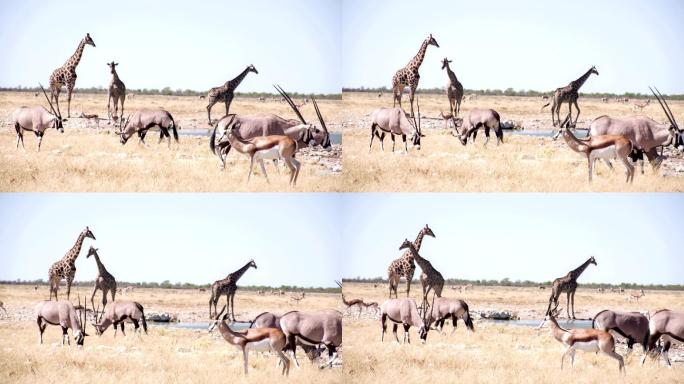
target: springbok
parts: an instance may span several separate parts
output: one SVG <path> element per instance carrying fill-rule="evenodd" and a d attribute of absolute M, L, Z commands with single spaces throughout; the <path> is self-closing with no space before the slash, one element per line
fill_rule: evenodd
<path fill-rule="evenodd" d="M 615 352 L 615 341 L 611 334 L 605 331 L 597 329 L 573 329 L 567 330 L 560 327 L 551 311 L 546 316 L 538 328 L 540 328 L 548 321 L 551 334 L 556 340 L 566 346 L 567 348 L 561 359 L 561 371 L 563 367 L 564 360 L 567 355 L 571 355 L 571 365 L 574 366 L 574 357 L 577 349 L 589 352 L 602 352 L 606 355 L 618 361 L 619 365 L 619 372 L 625 373 L 624 362 L 622 356 Z"/>
<path fill-rule="evenodd" d="M 32 131 L 39 138 L 38 143 L 38 152 L 40 149 L 45 131 L 49 128 L 54 128 L 62 133 L 64 132 L 63 122 L 68 120 L 63 118 L 55 109 L 41 84 L 40 86 L 50 106 L 51 112 L 41 106 L 28 107 L 24 106 L 20 107 L 14 111 L 13 116 L 14 125 L 17 136 L 17 144 L 17 149 L 20 143 L 25 150 L 23 138 L 23 131 Z"/>
<path fill-rule="evenodd" d="M 650 103 L 650 99 L 648 99 L 644 102 L 637 102 L 633 104 L 633 110 L 636 111 L 642 112 L 643 108 L 647 107 Z"/>
<path fill-rule="evenodd" d="M 296 346 L 298 342 L 305 345 L 316 346 L 323 343 L 328 351 L 328 361 L 321 366 L 321 368 L 327 366 L 332 367 L 338 356 L 337 349 L 342 345 L 342 313 L 335 310 L 326 310 L 318 312 L 308 312 L 292 311 L 284 314 L 280 319 L 280 326 L 287 339 L 287 349 L 291 351 L 295 363 L 299 368 L 299 364 L 296 358 Z"/>
<path fill-rule="evenodd" d="M 88 336 L 85 330 L 85 323 L 86 310 L 81 310 L 81 316 L 78 315 L 75 307 L 69 300 L 61 300 L 59 301 L 43 301 L 37 304 L 35 308 L 36 319 L 39 330 L 40 339 L 39 337 L 40 344 L 43 344 L 43 334 L 48 324 L 53 325 L 59 325 L 62 329 L 62 345 L 64 345 L 65 339 L 70 346 L 67 330 L 71 328 L 75 340 L 78 346 L 83 346 L 85 336 Z M 80 296 L 79 299 L 79 307 L 82 308 L 80 304 Z"/>
<path fill-rule="evenodd" d="M 632 142 L 627 137 L 620 135 L 603 135 L 591 136 L 585 140 L 580 140 L 571 133 L 567 125 L 563 124 L 556 135 L 554 137 L 554 141 L 561 134 L 570 148 L 577 153 L 582 153 L 586 155 L 588 163 L 588 180 L 592 183 L 593 166 L 596 159 L 610 159 L 619 158 L 623 163 L 626 169 L 626 182 L 633 182 L 635 170 L 634 166 L 630 162 L 629 156 L 634 147 Z"/>
<path fill-rule="evenodd" d="M 125 337 L 124 321 L 131 321 L 134 325 L 134 333 L 139 333 L 140 323 L 142 326 L 142 330 L 147 334 L 147 326 L 143 307 L 140 303 L 132 301 L 114 301 L 107 307 L 106 311 L 100 319 L 96 319 L 96 323 L 92 324 L 98 335 L 102 335 L 107 328 L 113 324 L 114 328 L 114 337 L 116 337 L 117 330 L 117 326 L 120 325 L 122 333 Z"/>
<path fill-rule="evenodd" d="M 649 321 L 644 315 L 639 312 L 620 312 L 609 310 L 603 310 L 596 314 L 592 320 L 592 328 L 598 329 L 617 334 L 627 339 L 627 345 L 630 353 L 635 342 L 641 343 L 645 353 L 646 347 L 646 343 L 643 336 L 648 334 L 648 327 Z"/>
<path fill-rule="evenodd" d="M 298 296 L 290 296 L 290 300 L 294 302 L 298 305 L 300 301 L 304 299 L 305 297 L 305 292 L 300 292 L 302 293 Z"/>
<path fill-rule="evenodd" d="M 289 184 L 295 186 L 300 171 L 301 163 L 293 157 L 299 148 L 296 142 L 288 136 L 282 135 L 259 136 L 248 140 L 239 137 L 239 124 L 234 124 L 228 133 L 227 138 L 231 147 L 233 147 L 239 152 L 246 155 L 250 158 L 250 162 L 247 182 L 250 181 L 255 162 L 258 162 L 265 177 L 267 182 L 271 183 L 268 178 L 263 160 L 268 159 L 274 160 L 282 159 L 290 170 L 290 175 Z"/>
<path fill-rule="evenodd" d="M 404 334 L 403 343 L 410 342 L 410 337 L 409 330 L 411 326 L 417 327 L 419 336 L 422 343 L 426 343 L 430 323 L 427 318 L 428 311 L 424 311 L 425 317 L 420 317 L 416 303 L 413 299 L 404 298 L 402 299 L 391 299 L 384 301 L 380 308 L 381 312 L 381 322 L 382 328 L 381 341 L 384 341 L 384 335 L 386 331 L 386 322 L 388 318 L 393 324 L 393 333 L 398 344 L 399 342 L 397 332 L 398 324 L 402 324 L 404 329 Z M 434 306 L 434 295 L 433 297 L 433 308 Z"/>
<path fill-rule="evenodd" d="M 669 349 L 674 340 L 684 344 L 684 312 L 678 312 L 667 309 L 663 309 L 655 312 L 651 317 L 649 321 L 649 331 L 646 335 L 644 342 L 647 344 L 646 348 L 646 352 L 642 358 L 641 365 L 645 363 L 646 356 L 650 355 L 654 360 L 657 356 L 655 349 L 656 342 L 662 337 L 664 343 L 662 351 L 662 355 L 671 369 L 671 363 L 668 354 Z"/>
<path fill-rule="evenodd" d="M 284 349 L 287 345 L 287 340 L 285 334 L 279 328 L 251 328 L 241 331 L 233 331 L 227 323 L 228 313 L 221 317 L 226 308 L 225 304 L 222 309 L 211 324 L 208 332 L 211 332 L 218 326 L 219 331 L 225 340 L 242 351 L 243 355 L 243 363 L 245 376 L 248 374 L 248 353 L 250 350 L 257 351 L 275 351 L 283 365 L 281 374 L 286 376 L 289 375 L 290 362 L 283 352 Z"/>
<path fill-rule="evenodd" d="M 369 146 L 369 153 L 371 152 L 373 139 L 376 137 L 381 141 L 381 148 L 384 152 L 384 138 L 386 133 L 391 134 L 392 144 L 392 153 L 395 149 L 395 135 L 401 135 L 403 141 L 405 145 L 405 150 L 408 154 L 408 149 L 406 137 L 410 135 L 413 146 L 419 151 L 421 147 L 421 139 L 422 135 L 420 127 L 420 107 L 416 98 L 418 113 L 418 121 L 414 117 L 412 123 L 406 116 L 404 110 L 400 107 L 389 108 L 385 107 L 377 109 L 372 113 L 371 126 L 371 138 Z M 377 133 L 379 129 L 382 133 Z"/>
<path fill-rule="evenodd" d="M 342 301 L 346 308 L 347 312 L 351 315 L 351 309 L 354 307 L 358 307 L 359 312 L 358 313 L 358 318 L 360 318 L 362 312 L 365 305 L 365 304 L 362 299 L 356 299 L 346 300 L 344 293 L 342 291 L 341 295 L 342 297 Z M 338 281 L 335 281 L 338 286 L 342 289 L 343 287 L 342 283 Z"/>
<path fill-rule="evenodd" d="M 640 291 L 634 291 L 630 292 L 629 300 L 634 300 L 638 302 L 641 297 L 645 296 L 645 293 L 642 288 Z"/>

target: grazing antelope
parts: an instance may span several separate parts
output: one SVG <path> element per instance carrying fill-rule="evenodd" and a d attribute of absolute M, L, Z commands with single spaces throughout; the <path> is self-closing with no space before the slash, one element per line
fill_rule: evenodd
<path fill-rule="evenodd" d="M 416 303 L 413 299 L 405 298 L 403 299 L 390 299 L 385 301 L 381 306 L 381 322 L 382 328 L 381 341 L 384 341 L 384 335 L 386 331 L 386 322 L 388 318 L 393 324 L 393 333 L 398 344 L 399 342 L 397 332 L 398 324 L 402 324 L 404 329 L 404 343 L 410 343 L 410 337 L 409 330 L 411 326 L 419 328 L 418 333 L 422 343 L 426 343 L 430 323 L 427 318 L 429 311 L 424 311 L 425 317 L 420 317 Z M 434 295 L 433 297 L 433 308 L 434 306 Z"/>
<path fill-rule="evenodd" d="M 23 106 L 15 110 L 13 114 L 13 120 L 15 129 L 17 136 L 17 144 L 17 149 L 20 143 L 25 150 L 23 138 L 23 131 L 32 131 L 38 138 L 38 152 L 40 149 L 45 131 L 49 128 L 53 128 L 63 133 L 64 131 L 63 122 L 68 120 L 62 118 L 58 111 L 56 111 L 41 84 L 40 86 L 52 112 L 50 112 L 42 106 L 29 107 Z"/>
<path fill-rule="evenodd" d="M 96 114 L 86 114 L 82 111 L 78 117 L 79 118 L 87 119 L 86 120 L 87 124 L 91 124 L 94 122 L 96 125 L 97 129 L 99 129 L 99 116 Z"/>
<path fill-rule="evenodd" d="M 207 288 L 199 288 L 199 291 L 200 293 L 208 291 L 205 289 Z"/>
<path fill-rule="evenodd" d="M 574 358 L 576 350 L 579 349 L 588 352 L 602 352 L 606 355 L 618 361 L 619 365 L 619 372 L 625 372 L 623 357 L 615 352 L 615 341 L 611 334 L 605 331 L 597 329 L 573 329 L 567 330 L 560 327 L 555 318 L 553 313 L 558 311 L 552 311 L 547 314 L 544 320 L 539 327 L 540 328 L 548 321 L 551 334 L 556 340 L 567 347 L 566 352 L 562 355 L 561 362 L 561 371 L 563 367 L 564 360 L 567 355 L 571 355 L 571 365 L 574 365 Z"/>
<path fill-rule="evenodd" d="M 344 295 L 342 292 L 342 299 L 343 303 L 346 307 L 347 311 L 351 314 L 351 308 L 356 307 L 354 306 L 358 307 L 359 312 L 358 313 L 358 317 L 359 319 L 363 310 L 364 304 L 364 303 L 362 299 L 356 299 L 346 300 Z"/>
<path fill-rule="evenodd" d="M 287 345 L 287 338 L 283 331 L 277 328 L 258 328 L 254 329 L 250 328 L 242 331 L 233 331 L 227 323 L 228 313 L 222 314 L 226 309 L 225 304 L 210 326 L 209 333 L 218 326 L 219 331 L 225 340 L 242 351 L 243 355 L 243 363 L 245 375 L 248 375 L 248 353 L 250 350 L 259 351 L 275 351 L 283 365 L 282 374 L 286 376 L 289 375 L 290 362 L 283 352 Z"/>
<path fill-rule="evenodd" d="M 601 98 L 601 101 L 604 103 L 608 103 L 609 101 L 610 100 L 606 97 L 602 97 L 604 98 Z"/>
<path fill-rule="evenodd" d="M 635 169 L 629 160 L 629 156 L 634 147 L 632 142 L 627 137 L 620 135 L 601 135 L 591 136 L 584 140 L 579 140 L 572 134 L 567 126 L 561 126 L 558 133 L 554 136 L 554 140 L 561 134 L 570 148 L 577 153 L 582 153 L 586 155 L 588 163 L 588 180 L 592 183 L 593 165 L 597 159 L 610 159 L 619 158 L 623 163 L 626 169 L 626 182 L 633 182 L 634 172 Z"/>
<path fill-rule="evenodd" d="M 474 332 L 474 327 L 467 303 L 463 300 L 440 297 L 441 298 L 436 298 L 431 309 L 431 319 L 435 319 L 435 325 L 439 331 L 443 333 L 443 329 L 446 319 L 451 318 L 453 327 L 452 334 L 456 331 L 458 319 L 462 319 L 468 330 Z"/>
<path fill-rule="evenodd" d="M 664 309 L 655 312 L 651 317 L 649 321 L 649 331 L 644 341 L 647 343 L 646 352 L 642 358 L 641 365 L 645 363 L 646 356 L 650 355 L 653 359 L 658 356 L 655 349 L 656 343 L 662 336 L 664 343 L 662 351 L 662 355 L 669 367 L 672 368 L 668 353 L 672 343 L 676 341 L 684 344 L 684 312 L 673 311 L 668 309 Z"/>
<path fill-rule="evenodd" d="M 539 286 L 538 289 L 541 290 L 545 290 L 546 288 L 546 286 Z"/>
<path fill-rule="evenodd" d="M 239 125 L 234 125 L 227 135 L 230 146 L 235 148 L 237 151 L 246 155 L 250 158 L 250 164 L 247 182 L 250 181 L 254 166 L 255 161 L 258 162 L 265 177 L 266 181 L 270 183 L 265 168 L 263 159 L 282 159 L 291 171 L 289 182 L 290 185 L 295 186 L 300 171 L 301 163 L 293 157 L 298 149 L 297 143 L 288 136 L 282 135 L 259 136 L 248 140 L 244 140 L 238 136 Z"/>
<path fill-rule="evenodd" d="M 609 310 L 603 310 L 596 314 L 592 320 L 592 328 L 594 328 L 609 332 L 614 335 L 617 334 L 627 339 L 628 352 L 632 352 L 632 348 L 635 343 L 641 343 L 645 353 L 647 345 L 643 337 L 649 333 L 649 321 L 644 315 L 639 312 L 620 312 Z"/>
<path fill-rule="evenodd" d="M 452 131 L 452 135 L 458 138 L 462 145 L 466 145 L 468 139 L 472 134 L 474 142 L 478 129 L 484 128 L 486 139 L 483 145 L 485 148 L 489 140 L 489 131 L 493 129 L 497 139 L 497 146 L 503 142 L 503 133 L 501 125 L 500 115 L 494 109 L 488 109 L 474 108 L 465 114 L 464 119 L 454 119 L 454 131 Z M 458 128 L 460 124 L 461 129 L 460 134 Z"/>
<path fill-rule="evenodd" d="M 337 349 L 342 345 L 342 313 L 335 310 L 327 310 L 318 312 L 308 312 L 292 311 L 285 314 L 280 318 L 280 326 L 287 339 L 287 349 L 291 351 L 296 365 L 300 367 L 296 357 L 296 347 L 297 343 L 313 346 L 324 344 L 328 351 L 328 361 L 321 366 L 321 368 L 327 366 L 332 367 L 338 356 Z"/>
<path fill-rule="evenodd" d="M 634 300 L 638 302 L 641 297 L 646 296 L 642 288 L 640 291 L 634 291 L 630 292 L 629 300 Z"/>
<path fill-rule="evenodd" d="M 120 142 L 123 146 L 134 133 L 138 133 L 140 141 L 144 144 L 144 139 L 147 131 L 157 125 L 160 130 L 160 135 L 159 144 L 164 137 L 168 137 L 168 145 L 170 148 L 171 142 L 171 138 L 169 132 L 171 130 L 175 140 L 178 144 L 178 128 L 171 114 L 167 111 L 161 108 L 150 109 L 144 108 L 137 111 L 131 116 L 120 122 L 121 130 L 115 133 L 120 136 Z"/>
<path fill-rule="evenodd" d="M 103 316 L 98 320 L 101 322 L 92 324 L 96 330 L 97 335 L 102 335 L 107 328 L 113 324 L 114 328 L 114 337 L 116 337 L 117 330 L 117 326 L 120 325 L 122 333 L 125 337 L 124 321 L 131 321 L 134 325 L 134 333 L 138 333 L 140 328 L 140 323 L 142 326 L 142 330 L 147 334 L 147 326 L 143 307 L 140 303 L 133 301 L 115 301 L 110 304 Z"/>
<path fill-rule="evenodd" d="M 35 308 L 36 319 L 40 334 L 39 343 L 43 344 L 43 334 L 48 324 L 53 325 L 59 325 L 62 329 L 62 345 L 64 345 L 65 339 L 70 346 L 67 330 L 71 327 L 73 336 L 78 346 L 83 346 L 84 342 L 84 338 L 89 335 L 85 331 L 85 320 L 86 310 L 81 311 L 82 316 L 78 315 L 75 307 L 69 300 L 61 300 L 59 301 L 43 301 L 37 304 Z M 79 298 L 79 308 L 80 306 L 80 296 Z"/>
<path fill-rule="evenodd" d="M 371 308 L 373 309 L 375 315 L 377 315 L 379 310 L 379 306 L 377 302 L 371 301 L 373 302 L 364 302 L 366 301 L 362 302 L 362 305 L 365 309 L 367 313 L 368 311 L 368 309 Z"/>

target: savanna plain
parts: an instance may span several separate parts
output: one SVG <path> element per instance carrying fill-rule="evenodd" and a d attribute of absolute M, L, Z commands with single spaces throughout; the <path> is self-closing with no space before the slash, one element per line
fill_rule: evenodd
<path fill-rule="evenodd" d="M 160 326 L 148 321 L 149 335 L 135 336 L 131 323 L 126 324 L 126 336 L 119 334 L 114 338 L 111 326 L 102 336 L 95 336 L 95 329 L 89 324 L 83 348 L 77 348 L 69 330 L 72 346 L 61 347 L 61 328 L 48 325 L 44 335 L 44 344 L 39 346 L 38 331 L 33 310 L 36 303 L 48 297 L 48 286 L 42 286 L 36 291 L 33 286 L 0 285 L 0 296 L 8 313 L 0 312 L 0 383 L 87 382 L 110 383 L 126 382 L 145 383 L 176 382 L 214 382 L 227 380 L 243 383 L 269 383 L 281 381 L 280 367 L 276 367 L 276 355 L 250 353 L 248 377 L 244 376 L 242 353 L 224 340 L 216 330 L 210 334 L 205 329 L 183 329 Z M 146 315 L 155 312 L 166 312 L 178 317 L 181 322 L 208 322 L 208 292 L 200 292 L 196 289 L 151 289 L 138 288 L 126 295 L 117 295 L 117 300 L 134 300 L 144 304 Z M 284 313 L 291 310 L 341 309 L 339 294 L 309 293 L 298 304 L 292 301 L 289 294 L 282 295 L 260 294 L 254 291 L 238 290 L 235 300 L 235 316 L 240 321 L 248 320 L 265 311 Z M 295 382 L 343 383 L 341 370 L 338 365 L 330 369 L 320 369 L 318 364 L 310 363 L 300 348 L 297 353 L 302 368 L 297 370 L 293 361 L 288 380 Z M 77 302 L 76 297 L 90 296 L 93 288 L 72 286 L 71 301 Z M 219 309 L 225 302 L 225 297 L 220 300 Z M 60 297 L 65 296 L 62 288 Z"/>
<path fill-rule="evenodd" d="M 614 171 L 602 164 L 595 166 L 593 183 L 588 183 L 586 157 L 571 150 L 561 137 L 555 141 L 548 135 L 538 135 L 553 130 L 549 108 L 539 111 L 547 101 L 538 97 L 480 96 L 461 104 L 461 116 L 474 107 L 495 109 L 500 115 L 502 122 L 509 121 L 521 129 L 504 131 L 504 144 L 496 147 L 496 138 L 492 132 L 488 147 L 483 147 L 484 133 L 481 128 L 475 141 L 463 146 L 440 116 L 440 112 L 447 114 L 449 110 L 448 100 L 445 94 L 418 94 L 423 135 L 420 151 L 411 147 L 405 152 L 401 137 L 397 137 L 394 154 L 389 134 L 385 138 L 384 153 L 376 137 L 369 154 L 371 114 L 378 107 L 392 107 L 392 95 L 366 92 L 344 92 L 343 99 L 346 115 L 344 126 L 343 185 L 346 191 L 381 192 L 482 192 L 648 192 L 655 191 L 684 192 L 684 156 L 677 150 L 670 148 L 663 153 L 667 156 L 657 174 L 646 164 L 643 176 L 637 166 L 633 184 L 626 184 L 623 164 L 614 162 Z M 641 111 L 635 111 L 633 103 L 645 101 L 637 99 L 624 104 L 610 99 L 607 103 L 597 98 L 579 97 L 580 113 L 577 128 L 588 128 L 591 120 L 602 115 L 617 117 L 645 115 L 663 123 L 668 120 L 655 99 Z M 677 121 L 684 119 L 684 101 L 668 101 Z M 401 103 L 406 111 L 411 107 L 405 94 Z M 562 119 L 567 113 L 567 103 L 561 109 Z M 578 130 L 578 135 L 586 131 Z"/>
<path fill-rule="evenodd" d="M 319 148 L 302 148 L 296 154 L 302 165 L 296 187 L 288 187 L 289 170 L 281 163 L 278 169 L 267 163 L 267 170 L 271 183 L 267 183 L 257 165 L 250 184 L 246 183 L 250 159 L 234 150 L 228 155 L 225 169 L 221 169 L 219 158 L 209 149 L 209 135 L 212 129 L 207 122 L 206 101 L 195 96 L 161 96 L 135 95 L 126 99 L 124 117 L 142 107 L 160 107 L 169 111 L 180 128 L 179 144 L 172 142 L 169 148 L 166 139 L 158 145 L 159 132 L 153 129 L 145 138 L 147 145 L 141 145 L 134 136 L 122 147 L 113 125 L 107 125 L 107 94 L 76 93 L 72 101 L 71 117 L 64 124 L 64 134 L 48 128 L 43 139 L 41 151 L 37 151 L 37 138 L 30 132 L 24 132 L 25 150 L 16 146 L 16 135 L 12 118 L 13 111 L 20 106 L 44 105 L 49 108 L 43 95 L 26 92 L 0 92 L 0 151 L 2 158 L 0 169 L 0 191 L 11 192 L 47 191 L 52 192 L 179 192 L 265 191 L 269 192 L 288 191 L 327 192 L 341 190 L 341 140 L 333 141 L 332 150 L 326 151 Z M 238 97 L 231 104 L 231 113 L 246 114 L 275 114 L 287 118 L 297 118 L 288 104 L 268 98 L 262 102 L 256 98 Z M 342 108 L 340 100 L 318 100 L 321 111 L 331 135 L 341 135 Z M 295 99 L 306 121 L 320 126 L 312 104 Z M 212 119 L 219 119 L 226 110 L 221 102 L 212 108 Z M 86 115 L 97 114 L 100 119 L 98 128 L 95 121 L 79 117 L 82 111 Z"/>
<path fill-rule="evenodd" d="M 540 329 L 489 322 L 480 318 L 479 312 L 490 310 L 508 310 L 527 320 L 542 320 L 548 301 L 549 289 L 477 286 L 462 292 L 446 286 L 442 296 L 463 299 L 468 303 L 471 315 L 475 321 L 473 333 L 467 334 L 464 324 L 459 320 L 457 330 L 451 335 L 452 328 L 449 319 L 442 334 L 435 330 L 429 331 L 426 344 L 421 344 L 416 329 L 411 327 L 411 344 L 397 344 L 392 335 L 392 325 L 388 324 L 385 340 L 381 343 L 381 325 L 378 315 L 372 311 L 365 312 L 358 318 L 356 309 L 344 318 L 345 351 L 344 374 L 351 382 L 360 383 L 390 382 L 547 383 L 643 383 L 647 382 L 670 383 L 682 382 L 682 346 L 670 350 L 673 369 L 666 368 L 662 362 L 647 361 L 644 366 L 639 366 L 642 355 L 640 344 L 635 345 L 634 350 L 625 360 L 626 376 L 618 374 L 618 362 L 601 354 L 577 352 L 573 369 L 568 358 L 564 369 L 560 370 L 560 360 L 565 348 L 552 337 L 547 326 Z M 575 297 L 576 316 L 581 319 L 591 319 L 599 310 L 608 309 L 631 311 L 654 311 L 661 308 L 679 309 L 684 301 L 684 291 L 648 291 L 638 302 L 628 300 L 629 293 L 600 293 L 595 290 L 579 288 Z M 343 291 L 347 300 L 358 298 L 381 303 L 388 298 L 387 284 L 345 283 Z M 420 283 L 412 285 L 410 297 L 420 304 L 421 288 Z M 627 345 L 620 340 L 615 349 L 625 357 Z M 403 280 L 399 286 L 399 298 L 407 296 Z M 403 329 L 399 325 L 398 336 L 402 339 Z M 560 305 L 565 308 L 565 299 L 562 295 Z"/>

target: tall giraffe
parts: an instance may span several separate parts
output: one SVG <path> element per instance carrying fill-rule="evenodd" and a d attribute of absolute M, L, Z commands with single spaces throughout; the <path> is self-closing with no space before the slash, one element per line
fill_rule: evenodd
<path fill-rule="evenodd" d="M 54 71 L 50 77 L 51 99 L 54 100 L 57 106 L 57 112 L 61 115 L 58 101 L 62 86 L 66 86 L 67 90 L 68 104 L 68 112 L 67 117 L 70 117 L 70 103 L 77 76 L 76 73 L 76 68 L 80 61 L 85 47 L 87 45 L 96 46 L 94 42 L 88 33 L 80 42 L 74 54 L 66 61 L 64 65 Z"/>
<path fill-rule="evenodd" d="M 112 75 L 112 79 L 110 82 L 108 89 L 108 103 L 107 107 L 108 115 L 108 122 L 111 122 L 111 118 L 112 116 L 110 106 L 111 101 L 113 100 L 114 110 L 114 116 L 118 116 L 118 104 L 120 99 L 121 107 L 121 114 L 123 118 L 124 112 L 124 104 L 126 96 L 126 88 L 124 83 L 120 79 L 117 72 L 115 67 L 120 64 L 113 61 L 107 64 L 110 68 L 110 72 Z M 119 123 L 123 121 L 122 118 L 118 118 Z"/>
<path fill-rule="evenodd" d="M 102 263 L 97 252 L 99 250 L 90 245 L 90 247 L 87 257 L 94 256 L 98 269 L 98 275 L 95 280 L 95 284 L 91 298 L 91 304 L 93 309 L 95 309 L 94 302 L 94 297 L 98 289 L 102 291 L 102 302 L 103 306 L 102 311 L 104 313 L 107 302 L 107 294 L 111 293 L 113 303 L 115 301 L 116 289 L 116 279 L 110 274 Z"/>
<path fill-rule="evenodd" d="M 447 95 L 450 105 L 450 113 L 452 114 L 452 118 L 456 118 L 460 110 L 460 106 L 463 96 L 464 92 L 462 84 L 458 80 L 455 74 L 451 69 L 449 65 L 452 61 L 445 57 L 442 62 L 442 70 L 446 69 L 449 80 L 447 87 Z"/>
<path fill-rule="evenodd" d="M 394 103 L 393 105 L 395 108 L 397 100 L 401 108 L 401 100 L 404 89 L 407 85 L 410 89 L 411 117 L 414 116 L 413 106 L 414 96 L 420 79 L 419 70 L 425 56 L 428 45 L 433 45 L 439 48 L 438 44 L 431 34 L 423 42 L 418 52 L 414 57 L 407 65 L 396 72 L 392 79 L 392 83 L 394 98 Z"/>
<path fill-rule="evenodd" d="M 213 318 L 211 309 L 213 302 L 214 309 L 214 313 L 216 313 L 217 303 L 221 295 L 226 294 L 227 302 L 226 314 L 230 309 L 231 316 L 231 320 L 235 322 L 234 309 L 234 298 L 237 288 L 237 282 L 250 267 L 257 269 L 257 266 L 253 260 L 251 260 L 238 270 L 230 274 L 225 278 L 214 282 L 211 288 L 212 294 L 209 303 L 209 312 L 210 318 Z"/>
<path fill-rule="evenodd" d="M 567 293 L 567 306 L 566 310 L 569 319 L 575 319 L 574 304 L 574 298 L 576 290 L 578 287 L 577 279 L 590 264 L 598 265 L 592 255 L 589 259 L 577 268 L 571 271 L 565 276 L 554 280 L 552 286 L 552 292 L 549 301 L 549 305 L 546 314 L 550 314 L 552 303 L 556 309 L 557 308 L 560 294 L 563 292 Z M 572 310 L 569 308 L 572 304 Z"/>
<path fill-rule="evenodd" d="M 408 249 L 412 254 L 415 261 L 422 269 L 421 277 L 421 281 L 423 292 L 423 303 L 427 303 L 427 299 L 430 289 L 432 289 L 437 297 L 441 297 L 442 292 L 444 285 L 444 279 L 441 273 L 434 268 L 428 260 L 420 256 L 416 248 L 407 238 L 400 247 L 400 249 Z"/>
<path fill-rule="evenodd" d="M 207 96 L 209 103 L 206 108 L 208 113 L 208 121 L 211 126 L 211 120 L 210 113 L 211 109 L 217 102 L 221 101 L 225 102 L 226 116 L 229 112 L 230 105 L 234 97 L 234 92 L 235 90 L 247 75 L 250 72 L 258 73 L 257 69 L 251 64 L 237 76 L 233 79 L 228 81 L 222 86 L 211 88 Z"/>
<path fill-rule="evenodd" d="M 73 247 L 66 253 L 62 259 L 54 263 L 49 270 L 50 296 L 50 301 L 54 292 L 55 300 L 58 300 L 57 293 L 61 279 L 65 279 L 67 284 L 67 299 L 69 299 L 71 286 L 75 276 L 76 270 L 75 262 L 80 252 L 84 239 L 87 237 L 95 240 L 95 237 L 87 226 L 79 235 Z"/>
<path fill-rule="evenodd" d="M 394 290 L 395 298 L 398 298 L 398 285 L 402 276 L 406 279 L 407 287 L 407 297 L 409 296 L 410 290 L 410 286 L 415 270 L 414 260 L 411 252 L 408 249 L 400 258 L 396 259 L 389 265 L 388 270 L 389 289 L 390 291 L 389 297 L 392 298 L 392 293 Z M 431 229 L 426 225 L 424 228 L 420 230 L 414 243 L 415 248 L 419 251 L 425 234 L 434 238 L 435 236 Z"/>
<path fill-rule="evenodd" d="M 572 105 L 574 104 L 577 111 L 577 116 L 572 126 L 575 127 L 580 113 L 580 108 L 578 107 L 577 100 L 579 96 L 578 91 L 586 81 L 592 73 L 598 76 L 599 74 L 595 66 L 592 66 L 589 70 L 578 79 L 571 82 L 566 87 L 557 88 L 554 93 L 552 101 L 542 106 L 542 110 L 551 103 L 552 123 L 554 127 L 561 123 L 559 114 L 562 103 L 567 101 L 569 106 L 568 121 L 572 121 L 571 117 L 572 111 Z"/>

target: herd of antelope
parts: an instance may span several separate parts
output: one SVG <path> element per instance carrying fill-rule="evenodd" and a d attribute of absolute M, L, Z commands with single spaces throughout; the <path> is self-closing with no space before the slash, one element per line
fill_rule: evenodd
<path fill-rule="evenodd" d="M 206 98 L 210 102 L 206 107 L 210 125 L 215 127 L 209 146 L 225 167 L 225 157 L 232 147 L 251 159 L 247 181 L 253 172 L 254 163 L 258 162 L 267 181 L 264 159 L 273 160 L 276 167 L 281 159 L 290 170 L 289 184 L 295 186 L 301 163 L 294 158 L 299 149 L 310 146 L 319 146 L 328 151 L 331 147 L 329 133 L 315 98 L 305 98 L 298 106 L 281 87 L 275 86 L 283 100 L 289 104 L 299 120 L 284 118 L 273 114 L 257 115 L 244 115 L 228 114 L 235 90 L 249 72 L 259 73 L 251 64 L 238 76 L 222 85 L 211 89 Z M 63 66 L 55 70 L 50 78 L 50 98 L 41 84 L 40 87 L 50 109 L 38 105 L 30 107 L 23 106 L 14 111 L 13 122 L 17 137 L 17 149 L 20 143 L 24 147 L 23 135 L 25 131 L 34 133 L 38 138 L 39 152 L 45 132 L 50 127 L 64 133 L 64 124 L 70 116 L 70 103 L 76 79 L 76 68 L 87 45 L 95 46 L 94 40 L 88 33 L 80 42 L 76 51 Z M 126 95 L 126 87 L 115 68 L 120 64 L 113 61 L 108 65 L 112 77 L 108 88 L 107 103 L 108 125 L 113 120 L 120 143 L 123 145 L 136 134 L 140 144 L 145 144 L 145 136 L 151 128 L 158 128 L 160 132 L 159 143 L 166 137 L 171 147 L 171 132 L 177 144 L 179 126 L 169 111 L 160 107 L 144 107 L 123 118 Z M 321 126 L 307 122 L 298 108 L 308 104 L 311 99 Z M 66 87 L 68 99 L 68 117 L 63 119 L 59 105 L 59 95 L 63 87 Z M 218 102 L 225 103 L 225 116 L 215 121 L 211 121 L 211 109 Z M 79 117 L 99 126 L 99 115 L 81 112 Z M 220 125 L 221 136 L 216 140 L 216 132 Z M 122 117 L 118 116 L 119 104 Z"/>
<path fill-rule="evenodd" d="M 569 130 L 576 127 L 580 112 L 578 104 L 579 89 L 592 74 L 598 75 L 598 70 L 592 66 L 584 75 L 565 86 L 556 89 L 549 101 L 542 108 L 551 105 L 552 125 L 560 129 L 553 139 L 562 134 L 570 149 L 586 156 L 588 163 L 588 180 L 592 181 L 593 166 L 596 160 L 601 159 L 612 169 L 611 159 L 619 159 L 626 167 L 626 182 L 632 182 L 634 175 L 633 162 L 640 161 L 642 174 L 644 173 L 643 158 L 645 154 L 654 171 L 658 171 L 663 159 L 662 149 L 671 145 L 684 152 L 684 139 L 673 114 L 665 99 L 657 89 L 650 88 L 670 123 L 662 124 L 644 116 L 620 117 L 601 116 L 593 120 L 589 126 L 587 138 L 578 138 Z M 407 65 L 396 72 L 392 80 L 394 95 L 393 108 L 383 107 L 372 112 L 369 154 L 375 137 L 379 138 L 384 152 L 383 138 L 390 133 L 394 148 L 395 135 L 402 136 L 407 154 L 406 137 L 410 135 L 413 146 L 419 151 L 421 147 L 421 137 L 425 136 L 420 128 L 420 110 L 419 105 L 417 121 L 414 115 L 414 101 L 418 105 L 416 91 L 420 77 L 419 70 L 429 46 L 440 47 L 433 36 L 429 35 L 422 44 L 418 53 Z M 502 122 L 498 112 L 489 108 L 473 108 L 459 118 L 460 106 L 463 101 L 473 99 L 476 95 L 463 96 L 463 87 L 450 67 L 451 60 L 445 57 L 442 61 L 442 69 L 447 71 L 448 79 L 446 95 L 450 106 L 448 114 L 441 117 L 451 120 L 453 124 L 452 134 L 465 146 L 469 138 L 474 142 L 479 129 L 484 129 L 486 139 L 483 145 L 487 145 L 491 129 L 497 137 L 497 146 L 503 142 Z M 401 100 L 406 86 L 409 90 L 410 114 L 401 107 Z M 650 103 L 650 99 L 645 102 L 633 104 L 633 110 L 641 112 Z M 568 103 L 568 116 L 561 122 L 560 110 L 563 103 Z M 577 112 L 573 121 L 573 104 Z M 549 100 L 546 94 L 542 100 Z"/>

